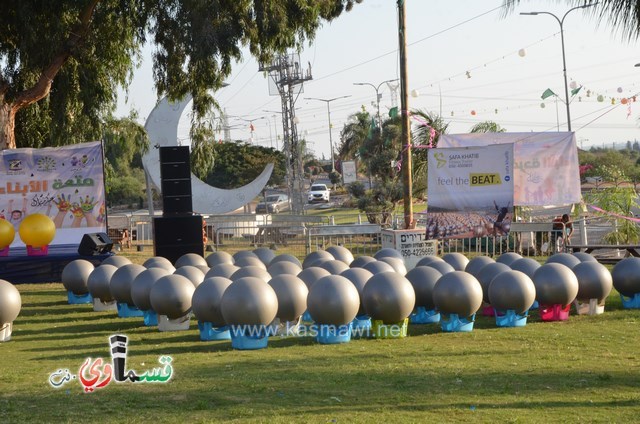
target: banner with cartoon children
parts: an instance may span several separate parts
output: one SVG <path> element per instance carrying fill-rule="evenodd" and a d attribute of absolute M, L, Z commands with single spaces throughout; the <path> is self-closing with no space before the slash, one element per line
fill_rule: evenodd
<path fill-rule="evenodd" d="M 508 233 L 513 214 L 513 144 L 508 144 L 479 147 L 430 149 L 428 153 L 428 190 L 427 239 L 464 238 L 490 236 L 502 236 Z"/>
<path fill-rule="evenodd" d="M 102 146 L 99 141 L 59 147 L 37 149 L 25 148 L 0 151 L 0 216 L 13 224 L 16 230 L 16 236 L 11 246 L 24 246 L 19 236 L 18 229 L 21 222 L 28 215 L 36 213 L 45 214 L 52 219 L 56 227 L 56 235 L 50 245 L 63 244 L 79 244 L 84 234 L 94 232 L 106 232 L 104 181 Z"/>

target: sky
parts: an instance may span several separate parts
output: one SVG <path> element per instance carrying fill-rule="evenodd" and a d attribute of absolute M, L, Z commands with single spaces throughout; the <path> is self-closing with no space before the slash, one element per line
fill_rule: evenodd
<path fill-rule="evenodd" d="M 467 133 L 476 123 L 493 120 L 510 132 L 567 131 L 560 29 L 558 22 L 550 15 L 524 16 L 519 12 L 546 11 L 562 17 L 569 8 L 563 2 L 534 0 L 521 2 L 514 12 L 504 17 L 501 0 L 406 0 L 407 22 L 409 108 L 439 113 L 449 124 L 448 134 Z M 331 156 L 327 103 L 308 98 L 327 99 L 350 96 L 330 102 L 332 140 L 335 151 L 340 143 L 340 131 L 351 115 L 365 107 L 372 114 L 376 113 L 375 87 L 356 83 L 380 84 L 380 111 L 384 116 L 392 105 L 400 103 L 399 88 L 395 95 L 385 81 L 399 78 L 397 9 L 395 0 L 365 0 L 351 11 L 322 26 L 313 42 L 300 51 L 301 63 L 310 63 L 313 80 L 307 82 L 296 102 L 296 115 L 299 119 L 298 134 L 307 140 L 309 148 L 320 158 Z M 571 122 L 579 147 L 623 145 L 640 138 L 640 94 L 635 104 L 631 98 L 640 92 L 640 58 L 639 43 L 625 40 L 605 22 L 600 22 L 578 9 L 568 14 L 564 22 L 565 49 L 568 81 L 571 87 L 583 87 L 570 101 Z M 267 78 L 259 71 L 257 62 L 247 52 L 227 79 L 229 85 L 214 94 L 230 119 L 231 137 L 264 146 L 282 148 L 282 128 L 279 97 L 269 95 Z M 116 115 L 127 116 L 132 109 L 137 111 L 142 125 L 157 102 L 152 77 L 151 56 L 152 46 L 147 46 L 128 92 L 120 92 Z M 179 144 L 188 143 L 189 114 L 185 112 L 179 130 Z M 542 93 L 548 88 L 559 95 L 541 99 Z M 631 99 L 623 105 L 622 98 Z M 248 120 L 253 122 L 253 133 Z"/>

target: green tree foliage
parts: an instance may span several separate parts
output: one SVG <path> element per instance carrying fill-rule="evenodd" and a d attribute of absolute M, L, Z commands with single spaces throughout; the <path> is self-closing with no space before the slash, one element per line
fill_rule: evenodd
<path fill-rule="evenodd" d="M 499 124 L 493 121 L 483 121 L 475 125 L 471 128 L 470 133 L 499 133 L 506 132 L 506 129 L 502 128 Z"/>
<path fill-rule="evenodd" d="M 247 184 L 254 180 L 262 171 L 268 163 L 275 163 L 274 170 L 268 184 L 273 185 L 279 185 L 283 183 L 286 171 L 284 154 L 272 148 L 251 145 L 247 143 L 235 142 L 223 142 L 215 145 L 216 157 L 215 165 L 207 175 L 204 181 L 213 186 L 228 189 L 236 188 Z"/>
<path fill-rule="evenodd" d="M 139 203 L 140 198 L 144 198 L 145 180 L 142 168 L 142 157 L 149 147 L 149 142 L 145 129 L 135 121 L 136 115 L 132 113 L 128 118 L 116 119 L 109 119 L 104 126 L 103 140 L 105 152 L 105 184 L 107 195 L 107 201 L 109 205 L 128 204 Z"/>
<path fill-rule="evenodd" d="M 241 58 L 244 46 L 261 62 L 267 62 L 276 54 L 312 38 L 323 21 L 330 21 L 362 0 L 239 0 L 222 2 L 215 0 L 59 0 L 52 2 L 37 0 L 3 1 L 0 17 L 0 149 L 30 146 L 66 144 L 98 138 L 104 118 L 113 110 L 118 86 L 126 86 L 138 61 L 141 47 L 148 41 L 154 42 L 153 76 L 158 96 L 168 95 L 172 101 L 192 94 L 196 124 L 217 104 L 209 91 L 219 88 L 230 73 L 232 63 Z"/>
<path fill-rule="evenodd" d="M 434 113 L 423 110 L 414 110 L 411 114 L 419 119 L 414 119 L 414 126 L 412 130 L 412 138 L 414 146 L 426 146 L 437 147 L 440 135 L 446 134 L 449 124 L 444 121 L 442 117 Z M 414 148 L 412 151 L 412 170 L 413 192 L 415 197 L 421 197 L 426 195 L 427 185 L 428 159 L 428 149 L 422 148 Z"/>

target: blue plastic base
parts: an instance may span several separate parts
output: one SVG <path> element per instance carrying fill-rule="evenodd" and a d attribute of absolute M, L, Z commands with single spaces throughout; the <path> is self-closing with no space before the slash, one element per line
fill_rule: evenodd
<path fill-rule="evenodd" d="M 143 311 L 144 315 L 144 325 L 147 326 L 157 326 L 158 324 L 158 316 L 156 312 L 151 310 Z"/>
<path fill-rule="evenodd" d="M 528 315 L 528 311 L 525 311 L 524 315 L 517 314 L 514 310 L 495 310 L 496 324 L 499 327 L 522 327 L 526 325 Z"/>
<path fill-rule="evenodd" d="M 232 348 L 239 350 L 254 350 L 266 348 L 268 344 L 269 330 L 269 326 L 263 325 L 258 326 L 254 325 L 239 325 L 237 326 L 231 326 L 230 333 Z"/>
<path fill-rule="evenodd" d="M 90 293 L 88 293 L 81 295 L 75 294 L 71 291 L 67 291 L 68 297 L 68 303 L 71 304 L 89 304 L 93 303 L 93 299 Z"/>
<path fill-rule="evenodd" d="M 445 332 L 469 332 L 473 330 L 473 326 L 475 321 L 475 313 L 469 317 L 460 319 L 457 314 L 446 314 L 442 313 L 440 322 L 442 330 Z"/>
<path fill-rule="evenodd" d="M 321 344 L 335 344 L 346 343 L 351 340 L 351 334 L 352 328 L 351 323 L 337 326 L 335 325 L 319 325 L 317 328 L 318 333 L 316 337 L 317 342 Z"/>
<path fill-rule="evenodd" d="M 528 309 L 530 310 L 535 310 L 539 308 L 539 303 L 536 299 L 536 301 L 534 301 L 533 305 Z"/>
<path fill-rule="evenodd" d="M 200 334 L 200 340 L 205 341 L 230 340 L 231 338 L 230 331 L 228 326 L 214 327 L 211 322 L 202 322 L 198 321 L 198 327 Z"/>
<path fill-rule="evenodd" d="M 640 309 L 640 293 L 636 293 L 633 297 L 627 297 L 623 295 L 619 295 L 621 296 L 622 303 L 622 306 L 627 309 Z"/>
<path fill-rule="evenodd" d="M 134 317 L 143 317 L 145 312 L 141 310 L 134 306 L 123 303 L 117 302 L 117 306 L 118 316 L 123 318 Z"/>
<path fill-rule="evenodd" d="M 440 313 L 435 310 L 428 310 L 424 307 L 417 307 L 414 312 L 410 316 L 410 324 L 427 324 L 436 323 L 440 322 L 441 316 L 440 318 Z"/>
<path fill-rule="evenodd" d="M 302 322 L 309 323 L 313 322 L 314 321 L 309 312 L 307 311 L 305 311 L 302 316 Z"/>

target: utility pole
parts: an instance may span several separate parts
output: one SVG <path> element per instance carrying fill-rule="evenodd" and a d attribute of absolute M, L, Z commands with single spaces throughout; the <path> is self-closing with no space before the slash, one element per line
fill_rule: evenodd
<path fill-rule="evenodd" d="M 331 168 L 332 172 L 335 172 L 335 162 L 333 145 L 332 138 L 332 126 L 331 121 L 330 102 L 340 99 L 345 98 L 351 97 L 351 95 L 344 95 L 346 96 L 341 96 L 329 99 L 311 98 L 305 98 L 308 100 L 315 100 L 325 102 L 327 105 L 328 118 L 329 130 L 329 137 L 331 161 Z"/>
<path fill-rule="evenodd" d="M 290 198 L 292 202 L 292 213 L 297 214 L 304 214 L 304 201 L 303 197 L 304 185 L 304 176 L 302 162 L 302 155 L 298 139 L 295 111 L 295 102 L 304 81 L 312 79 L 310 67 L 305 73 L 301 68 L 299 54 L 292 53 L 279 55 L 270 65 L 260 64 L 259 71 L 266 71 L 275 87 L 273 91 L 270 83 L 270 95 L 279 95 L 281 99 L 283 130 L 283 149 L 287 164 L 287 180 Z"/>
<path fill-rule="evenodd" d="M 414 228 L 415 224 L 413 219 L 412 198 L 412 160 L 410 126 L 409 118 L 408 91 L 408 72 L 407 67 L 406 34 L 405 18 L 406 12 L 406 0 L 397 0 L 398 8 L 398 26 L 400 61 L 400 87 L 401 109 L 402 135 L 401 139 L 403 150 L 402 172 L 403 180 L 404 210 L 404 215 L 405 229 L 409 229 Z"/>

